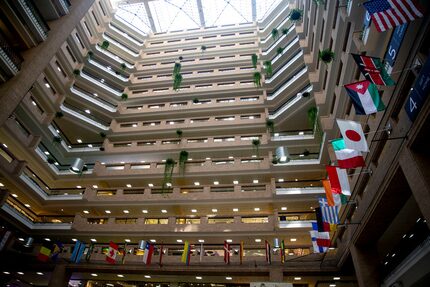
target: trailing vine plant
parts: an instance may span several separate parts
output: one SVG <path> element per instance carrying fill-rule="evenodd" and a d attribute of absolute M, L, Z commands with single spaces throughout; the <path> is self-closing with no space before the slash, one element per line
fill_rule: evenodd
<path fill-rule="evenodd" d="M 182 176 L 185 172 L 186 163 L 188 159 L 189 154 L 188 152 L 183 150 L 183 151 L 180 152 L 179 157 L 179 171 Z"/>
<path fill-rule="evenodd" d="M 172 158 L 168 158 L 165 162 L 165 166 L 163 178 L 162 191 L 163 192 L 166 190 L 167 186 L 167 184 L 172 182 L 172 176 L 175 163 L 175 162 Z"/>

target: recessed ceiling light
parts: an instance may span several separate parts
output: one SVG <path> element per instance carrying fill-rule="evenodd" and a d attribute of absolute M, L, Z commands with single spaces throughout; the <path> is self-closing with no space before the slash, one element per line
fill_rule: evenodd
<path fill-rule="evenodd" d="M 198 280 L 201 280 L 203 278 L 200 276 L 196 276 L 197 281 Z"/>
<path fill-rule="evenodd" d="M 336 287 L 336 284 L 330 284 L 329 287 Z"/>
<path fill-rule="evenodd" d="M 233 212 L 238 212 L 240 210 L 237 208 L 233 208 Z"/>
<path fill-rule="evenodd" d="M 93 273 L 92 272 L 91 276 L 95 277 L 99 276 L 97 274 Z"/>
<path fill-rule="evenodd" d="M 73 238 L 72 241 L 75 242 L 78 240 L 75 238 Z"/>
<path fill-rule="evenodd" d="M 90 148 L 92 148 L 94 146 L 91 144 L 86 145 Z"/>
<path fill-rule="evenodd" d="M 239 184 L 239 181 L 235 180 L 234 179 L 233 184 Z"/>
<path fill-rule="evenodd" d="M 83 213 L 88 214 L 89 214 L 89 211 L 88 210 L 84 210 Z"/>
<path fill-rule="evenodd" d="M 16 198 L 18 197 L 18 195 L 14 193 L 11 195 Z"/>
<path fill-rule="evenodd" d="M 300 278 L 302 277 L 294 277 L 294 280 L 298 280 L 297 281 L 302 279 Z"/>
<path fill-rule="evenodd" d="M 144 275 L 144 277 L 149 279 L 150 278 L 152 277 L 149 275 Z"/>
<path fill-rule="evenodd" d="M 166 183 L 167 188 L 168 187 L 171 187 L 172 185 L 172 183 L 168 183 L 170 182 Z"/>
<path fill-rule="evenodd" d="M 3 271 L 4 274 L 9 275 L 10 273 L 11 272 L 5 271 Z"/>
<path fill-rule="evenodd" d="M 125 275 L 119 274 L 117 274 L 117 277 L 123 278 L 124 276 Z"/>
<path fill-rule="evenodd" d="M 217 211 L 218 213 L 218 210 L 214 208 L 213 210 L 212 208 L 212 212 L 216 213 Z"/>
<path fill-rule="evenodd" d="M 51 154 L 47 151 L 43 152 L 47 155 Z"/>
<path fill-rule="evenodd" d="M 286 211 L 287 209 L 287 207 L 281 207 L 282 212 L 283 211 Z"/>
<path fill-rule="evenodd" d="M 183 242 L 182 239 L 178 239 L 176 240 L 178 243 L 182 243 Z"/>
<path fill-rule="evenodd" d="M 142 214 L 143 213 L 147 214 L 148 212 L 148 210 L 142 210 Z"/>
<path fill-rule="evenodd" d="M 105 210 L 105 213 L 110 214 L 111 214 L 111 211 L 109 210 Z"/>
<path fill-rule="evenodd" d="M 130 184 L 126 184 L 127 189 L 128 188 L 131 188 L 133 186 Z"/>
<path fill-rule="evenodd" d="M 296 181 L 298 181 L 297 177 L 295 180 Z"/>
<path fill-rule="evenodd" d="M 261 242 L 261 239 L 255 239 L 255 242 Z"/>
<path fill-rule="evenodd" d="M 130 239 L 126 239 L 124 240 L 126 243 L 130 243 L 132 241 Z"/>
<path fill-rule="evenodd" d="M 206 241 L 203 239 L 199 239 L 198 242 L 200 243 L 204 243 Z"/>
<path fill-rule="evenodd" d="M 192 158 L 188 158 L 188 161 L 192 161 L 193 159 Z"/>
<path fill-rule="evenodd" d="M 9 147 L 5 144 L 2 145 L 6 148 L 7 148 Z"/>
<path fill-rule="evenodd" d="M 128 214 L 130 212 L 127 210 L 123 210 L 123 213 Z"/>
<path fill-rule="evenodd" d="M 219 181 L 214 181 L 213 183 L 214 185 L 218 185 L 219 183 Z"/>
<path fill-rule="evenodd" d="M 157 241 L 154 239 L 150 239 L 150 242 L 155 243 Z"/>
<path fill-rule="evenodd" d="M 24 241 L 24 238 L 18 238 L 19 241 Z"/>
<path fill-rule="evenodd" d="M 24 274 L 23 272 L 17 272 L 17 274 L 21 275 L 25 275 Z"/>
<path fill-rule="evenodd" d="M 82 140 L 81 139 L 77 139 L 78 144 L 79 143 L 82 143 Z"/>
<path fill-rule="evenodd" d="M 49 238 L 44 238 L 44 240 L 50 242 L 52 240 Z"/>
<path fill-rule="evenodd" d="M 167 210 L 164 209 L 160 211 L 163 213 L 167 213 Z"/>
<path fill-rule="evenodd" d="M 195 187 L 196 186 L 199 186 L 201 184 L 198 182 L 194 182 Z"/>
<path fill-rule="evenodd" d="M 333 277 L 333 280 L 340 280 L 342 278 L 338 277 Z"/>
<path fill-rule="evenodd" d="M 228 159 L 233 159 L 234 157 L 233 156 L 229 156 Z"/>
<path fill-rule="evenodd" d="M 90 114 L 91 112 L 88 108 L 87 110 L 86 108 L 85 113 Z"/>
<path fill-rule="evenodd" d="M 154 185 L 151 183 L 148 184 L 149 187 L 153 187 Z"/>
<path fill-rule="evenodd" d="M 253 181 L 254 184 L 259 183 L 259 180 L 255 179 Z"/>
<path fill-rule="evenodd" d="M 0 182 L 0 187 L 4 187 L 4 184 Z"/>
<path fill-rule="evenodd" d="M 298 240 L 295 238 L 291 238 L 290 241 L 292 242 L 296 242 Z"/>
<path fill-rule="evenodd" d="M 40 272 L 35 273 L 38 275 L 44 275 L 44 273 Z"/>
<path fill-rule="evenodd" d="M 211 160 L 211 158 L 209 157 L 204 158 L 207 160 Z"/>
<path fill-rule="evenodd" d="M 79 185 L 77 185 L 77 186 L 75 187 L 79 189 L 83 187 Z"/>
<path fill-rule="evenodd" d="M 284 182 L 284 179 L 282 178 L 277 180 L 279 181 L 277 182 Z"/>
<path fill-rule="evenodd" d="M 93 241 L 91 242 L 97 242 L 97 240 L 93 238 L 89 240 Z"/>
<path fill-rule="evenodd" d="M 30 208 L 30 204 L 24 204 L 25 207 Z"/>
<path fill-rule="evenodd" d="M 227 243 L 231 243 L 232 241 L 232 239 L 227 239 L 226 241 Z"/>
<path fill-rule="evenodd" d="M 196 213 L 198 211 L 195 209 L 191 209 L 191 212 Z"/>
<path fill-rule="evenodd" d="M 228 280 L 232 280 L 232 277 L 228 276 L 224 279 Z"/>
<path fill-rule="evenodd" d="M 45 83 L 45 85 L 47 88 L 51 88 L 50 87 L 49 83 Z"/>
<path fill-rule="evenodd" d="M 256 207 L 255 209 L 254 207 L 254 211 L 258 212 L 259 210 L 260 212 L 260 208 Z"/>
<path fill-rule="evenodd" d="M 98 187 L 98 185 L 93 185 L 93 188 L 97 189 Z"/>

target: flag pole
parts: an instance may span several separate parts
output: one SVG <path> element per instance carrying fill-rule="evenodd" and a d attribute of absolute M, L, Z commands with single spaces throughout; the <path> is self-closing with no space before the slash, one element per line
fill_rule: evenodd
<path fill-rule="evenodd" d="M 417 65 L 414 65 L 411 67 L 399 70 L 393 72 L 392 71 L 390 75 L 400 73 L 404 71 L 406 71 L 414 69 L 421 66 L 420 64 L 415 64 Z"/>
<path fill-rule="evenodd" d="M 363 169 L 363 170 L 357 173 L 349 174 L 346 176 L 351 176 L 363 174 L 370 174 L 370 175 L 374 172 L 370 169 Z"/>

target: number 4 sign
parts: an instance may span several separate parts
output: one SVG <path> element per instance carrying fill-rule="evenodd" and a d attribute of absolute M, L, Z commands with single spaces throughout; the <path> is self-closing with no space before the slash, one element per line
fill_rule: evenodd
<path fill-rule="evenodd" d="M 418 114 L 425 102 L 427 98 L 430 91 L 430 58 L 429 56 L 421 70 L 409 96 L 405 105 L 405 109 L 411 121 L 414 121 L 418 115 Z"/>

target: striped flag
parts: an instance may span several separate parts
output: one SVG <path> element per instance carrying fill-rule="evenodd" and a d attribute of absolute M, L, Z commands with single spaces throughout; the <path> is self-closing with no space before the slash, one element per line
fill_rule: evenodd
<path fill-rule="evenodd" d="M 312 222 L 312 226 L 316 240 L 315 240 L 317 245 L 320 247 L 330 247 L 331 244 L 330 239 L 330 233 L 328 232 L 322 232 L 318 231 L 318 226 L 317 222 Z"/>
<path fill-rule="evenodd" d="M 328 206 L 342 205 L 347 203 L 347 198 L 345 195 L 332 192 L 330 182 L 329 180 L 322 180 L 322 182 L 326 195 L 326 201 Z"/>
<path fill-rule="evenodd" d="M 321 208 L 322 216 L 322 220 L 330 224 L 339 224 L 339 219 L 338 215 L 339 211 L 339 207 L 337 206 L 323 206 L 319 208 Z"/>
<path fill-rule="evenodd" d="M 230 245 L 226 242 L 228 241 L 224 241 L 224 261 L 226 264 L 230 264 Z"/>
<path fill-rule="evenodd" d="M 323 253 L 327 251 L 329 247 L 325 246 L 320 246 L 318 243 L 320 239 L 321 242 L 321 236 L 327 237 L 326 236 L 328 235 L 324 234 L 329 232 L 320 232 L 312 230 L 310 233 L 312 241 L 313 249 L 314 253 Z M 320 234 L 323 233 L 323 235 Z"/>
<path fill-rule="evenodd" d="M 159 250 L 159 265 L 162 266 L 162 259 L 164 252 L 164 244 L 165 243 L 161 242 L 161 246 Z"/>
<path fill-rule="evenodd" d="M 366 79 L 375 84 L 378 85 L 391 86 L 396 84 L 388 74 L 380 58 L 366 56 L 355 54 L 351 54 L 353 57 L 359 68 L 361 73 L 365 76 Z"/>
<path fill-rule="evenodd" d="M 154 245 L 148 242 L 146 242 L 145 248 L 144 252 L 143 261 L 146 265 L 150 265 L 151 264 L 152 256 L 154 252 Z"/>
<path fill-rule="evenodd" d="M 269 243 L 266 239 L 265 241 L 265 246 L 266 262 L 269 264 L 271 264 L 271 250 L 270 250 L 271 248 Z"/>
<path fill-rule="evenodd" d="M 242 240 L 240 243 L 240 248 L 239 252 L 240 258 L 240 264 L 242 264 L 244 253 L 244 243 Z"/>
<path fill-rule="evenodd" d="M 315 208 L 315 209 L 317 229 L 316 230 L 320 232 L 330 232 L 331 230 L 331 228 L 330 223 L 326 222 L 323 220 L 321 207 L 320 207 Z"/>
<path fill-rule="evenodd" d="M 281 263 L 284 263 L 285 261 L 285 245 L 284 240 L 281 240 L 280 251 L 281 259 Z"/>
<path fill-rule="evenodd" d="M 37 257 L 37 260 L 43 262 L 47 262 L 49 260 L 51 253 L 51 249 L 45 246 L 42 246 L 40 249 L 39 253 Z"/>
<path fill-rule="evenodd" d="M 330 183 L 332 193 L 348 195 L 349 197 L 351 194 L 349 180 L 345 169 L 341 169 L 335 166 L 326 166 L 326 168 L 328 175 Z"/>
<path fill-rule="evenodd" d="M 357 115 L 367 115 L 372 114 L 385 109 L 385 106 L 380 97 L 379 92 L 376 85 L 371 82 L 367 80 L 357 82 L 348 84 L 344 86 L 354 105 L 355 111 Z"/>
<path fill-rule="evenodd" d="M 339 139 L 335 139 L 331 141 L 332 146 L 334 150 L 337 161 L 337 165 L 341 168 L 354 168 L 363 167 L 365 166 L 365 162 L 361 152 L 357 151 L 353 149 L 349 149 L 346 147 L 344 139 L 340 138 Z"/>
<path fill-rule="evenodd" d="M 79 239 L 75 244 L 70 260 L 73 263 L 79 263 L 83 255 L 86 245 L 84 242 L 80 242 Z"/>
<path fill-rule="evenodd" d="M 185 241 L 184 245 L 184 249 L 182 254 L 181 261 L 187 265 L 188 266 L 190 262 L 190 259 L 191 249 L 190 245 L 188 241 Z"/>
<path fill-rule="evenodd" d="M 201 242 L 200 251 L 200 259 L 199 257 L 200 262 L 202 262 L 204 254 L 205 250 L 204 252 L 203 242 Z"/>
<path fill-rule="evenodd" d="M 374 0 L 362 3 L 370 15 L 375 25 L 378 32 L 382 32 L 392 28 L 414 20 L 417 18 L 423 17 L 423 13 L 419 7 L 414 0 Z"/>

